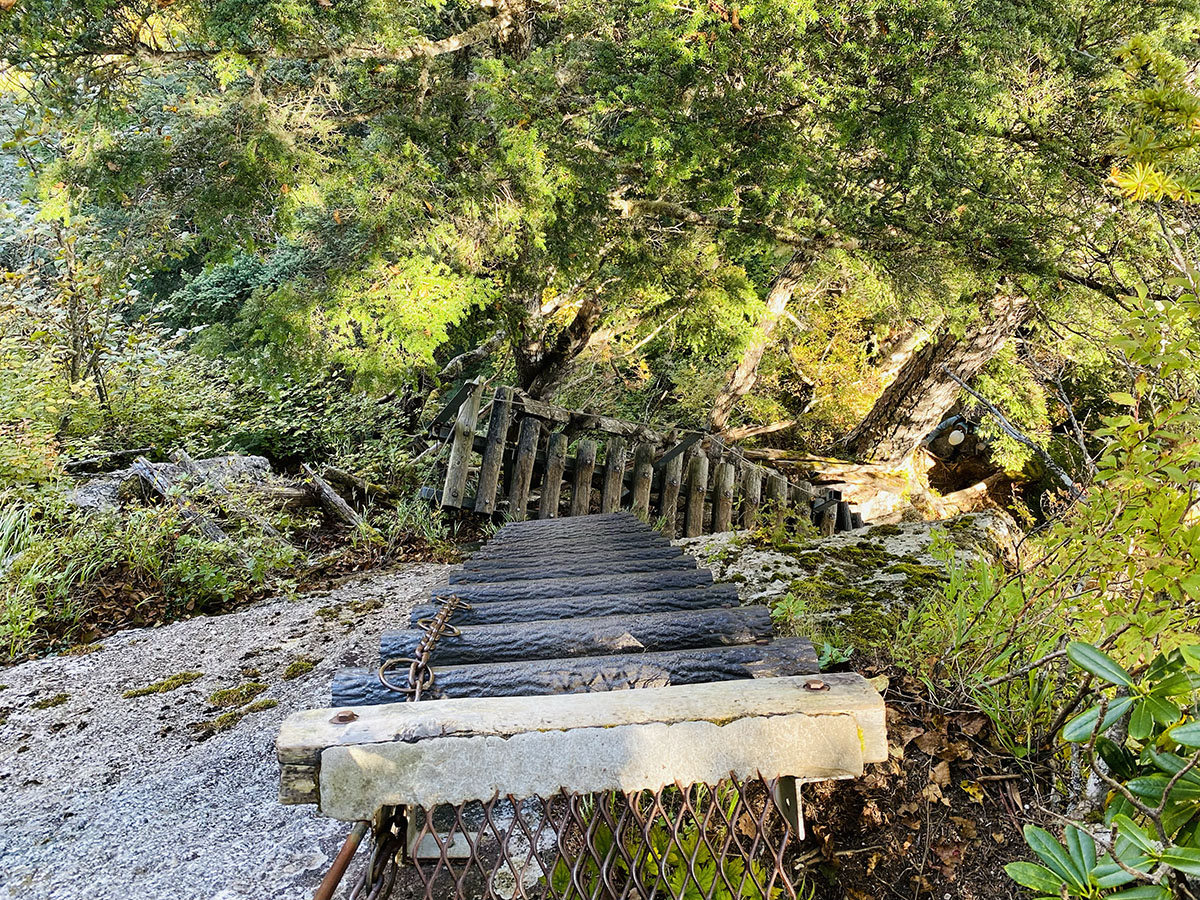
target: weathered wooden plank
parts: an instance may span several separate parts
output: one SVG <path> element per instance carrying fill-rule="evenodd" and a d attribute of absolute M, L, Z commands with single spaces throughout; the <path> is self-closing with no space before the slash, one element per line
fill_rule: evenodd
<path fill-rule="evenodd" d="M 431 592 L 432 597 L 457 596 L 470 603 L 479 603 L 509 600 L 529 600 L 554 597 L 585 596 L 590 594 L 613 593 L 702 586 L 712 583 L 711 572 L 703 568 L 677 571 L 622 574 L 603 577 L 554 578 L 541 580 L 460 585 L 447 585 L 435 587 Z"/>
<path fill-rule="evenodd" d="M 526 518 L 529 495 L 532 482 L 533 470 L 538 441 L 542 425 L 536 418 L 528 417 L 521 420 L 518 441 L 518 448 L 509 495 L 509 516 L 519 522 Z"/>
<path fill-rule="evenodd" d="M 663 443 L 665 436 L 646 426 L 600 415 L 572 410 L 523 396 L 516 400 L 526 414 L 551 422 L 572 426 L 579 430 L 590 430 L 636 440 L 646 440 L 656 443 Z"/>
<path fill-rule="evenodd" d="M 595 617 L 738 606 L 739 598 L 735 585 L 715 584 L 708 587 L 690 588 L 559 598 L 546 598 L 529 601 L 515 601 L 480 604 L 456 610 L 451 618 L 457 626 L 509 623 L 580 617 Z M 429 603 L 415 607 L 410 616 L 410 625 L 415 627 L 418 621 L 436 615 L 440 605 Z"/>
<path fill-rule="evenodd" d="M 645 653 L 443 667 L 433 668 L 434 683 L 425 695 L 427 699 L 545 695 L 620 690 L 760 678 L 815 674 L 820 670 L 813 645 L 803 638 L 784 638 L 765 644 Z M 404 696 L 383 687 L 373 669 L 340 669 L 334 674 L 331 706 L 353 706 L 396 702 Z"/>
<path fill-rule="evenodd" d="M 575 563 L 607 560 L 620 561 L 673 559 L 682 557 L 683 549 L 666 544 L 657 544 L 645 546 L 639 544 L 622 547 L 613 547 L 604 542 L 590 542 L 578 544 L 578 549 L 565 554 L 556 540 L 537 550 L 519 552 L 489 557 L 483 557 L 477 554 L 463 563 L 462 570 L 473 572 L 537 567 L 546 563 L 569 561 Z"/>
<path fill-rule="evenodd" d="M 570 516 L 586 516 L 590 510 L 592 489 L 592 476 L 594 472 L 597 450 L 596 442 L 589 440 L 581 440 L 578 446 L 576 456 L 575 472 L 570 509 Z"/>
<path fill-rule="evenodd" d="M 837 531 L 837 507 L 838 501 L 835 492 L 830 491 L 824 501 L 818 505 L 818 527 L 822 536 L 833 536 Z"/>
<path fill-rule="evenodd" d="M 725 461 L 717 465 L 714 495 L 713 522 L 713 533 L 729 531 L 732 523 L 732 517 L 736 469 L 733 463 Z"/>
<path fill-rule="evenodd" d="M 461 384 L 446 404 L 434 417 L 429 426 L 429 432 L 434 433 L 444 424 L 449 422 L 456 414 L 472 389 L 474 382 L 470 381 Z"/>
<path fill-rule="evenodd" d="M 690 459 L 688 467 L 688 488 L 684 536 L 694 537 L 702 534 L 704 523 L 705 501 L 707 490 L 709 467 L 709 459 L 702 453 L 697 453 Z"/>
<path fill-rule="evenodd" d="M 296 805 L 317 803 L 319 795 L 317 779 L 319 769 L 317 765 L 284 764 L 280 766 L 279 802 L 284 805 Z"/>
<path fill-rule="evenodd" d="M 763 470 L 755 465 L 747 465 L 742 481 L 741 524 L 743 528 L 752 530 L 757 527 L 761 499 Z"/>
<path fill-rule="evenodd" d="M 688 450 L 704 438 L 703 432 L 693 432 L 685 437 L 673 447 L 665 452 L 655 463 L 655 470 L 665 470 L 674 461 L 678 458 L 682 462 Z"/>
<path fill-rule="evenodd" d="M 604 481 L 601 496 L 601 513 L 615 512 L 621 505 L 622 484 L 627 456 L 626 441 L 621 437 L 612 437 L 607 441 L 604 471 Z"/>
<path fill-rule="evenodd" d="M 600 618 L 577 618 L 459 627 L 458 632 L 445 634 L 436 645 L 432 659 L 435 665 L 452 665 L 668 651 L 744 644 L 769 640 L 773 634 L 770 612 L 765 605 L 607 616 Z M 381 659 L 412 657 L 425 632 L 417 628 L 384 632 L 381 638 Z"/>
<path fill-rule="evenodd" d="M 766 496 L 773 506 L 774 510 L 774 521 L 777 526 L 782 523 L 789 504 L 788 489 L 788 484 L 784 476 L 774 472 L 767 478 Z"/>
<path fill-rule="evenodd" d="M 517 567 L 500 567 L 477 570 L 461 570 L 447 575 L 449 584 L 457 585 L 541 580 L 547 578 L 590 577 L 621 573 L 670 572 L 696 568 L 696 560 L 688 555 L 664 559 L 639 559 L 621 560 L 610 558 L 595 558 L 578 561 L 565 553 L 557 562 L 543 562 L 537 566 Z"/>
<path fill-rule="evenodd" d="M 282 534 L 268 521 L 251 510 L 237 497 L 228 490 L 218 478 L 210 478 L 184 449 L 180 448 L 171 454 L 171 459 L 187 474 L 212 488 L 221 498 L 220 503 L 225 509 L 243 520 L 254 524 L 266 533 L 280 540 L 286 540 Z"/>
<path fill-rule="evenodd" d="M 508 433 L 511 422 L 513 392 L 511 387 L 501 386 L 496 389 L 489 419 L 485 446 L 483 452 L 474 506 L 475 511 L 482 514 L 490 514 L 496 510 L 496 496 Z"/>
<path fill-rule="evenodd" d="M 649 512 L 654 470 L 653 466 L 654 446 L 647 442 L 642 442 L 635 447 L 631 510 L 642 519 L 648 518 Z"/>
<path fill-rule="evenodd" d="M 837 514 L 836 527 L 839 532 L 853 530 L 854 527 L 852 514 L 849 503 L 839 500 L 837 504 Z"/>
<path fill-rule="evenodd" d="M 454 436 L 447 466 L 447 470 L 442 492 L 441 505 L 445 508 L 459 508 L 463 505 L 468 475 L 468 470 L 474 446 L 475 432 L 484 383 L 481 378 L 471 382 L 471 388 L 459 407 L 454 428 Z"/>
<path fill-rule="evenodd" d="M 346 524 L 356 527 L 364 523 L 363 518 L 322 478 L 307 464 L 301 464 L 301 471 L 311 482 L 321 498 L 324 505 Z"/>
<path fill-rule="evenodd" d="M 552 533 L 557 534 L 572 529 L 598 528 L 619 525 L 627 528 L 647 530 L 645 525 L 627 511 L 616 511 L 608 513 L 591 515 L 585 519 L 557 520 L 550 521 L 537 519 L 532 519 L 519 522 L 508 522 L 493 535 L 492 541 L 504 539 L 510 536 L 537 533 Z"/>
<path fill-rule="evenodd" d="M 565 434 L 555 431 L 548 437 L 545 471 L 538 513 L 540 520 L 557 519 L 559 512 L 561 489 L 567 458 L 568 440 Z"/>
<path fill-rule="evenodd" d="M 663 479 L 660 497 L 659 514 L 665 519 L 664 534 L 669 538 L 674 538 L 677 528 L 679 494 L 681 489 L 684 459 L 683 455 L 677 455 L 663 468 Z"/>

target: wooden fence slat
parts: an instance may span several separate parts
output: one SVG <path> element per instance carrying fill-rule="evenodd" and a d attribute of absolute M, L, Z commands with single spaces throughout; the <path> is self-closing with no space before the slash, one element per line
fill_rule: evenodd
<path fill-rule="evenodd" d="M 546 466 L 538 515 L 540 519 L 558 518 L 562 482 L 567 459 L 568 439 L 562 432 L 554 432 L 548 437 Z"/>
<path fill-rule="evenodd" d="M 757 527 L 762 487 L 762 469 L 754 465 L 748 465 L 744 474 L 742 484 L 741 523 L 744 528 L 751 530 Z"/>
<path fill-rule="evenodd" d="M 485 447 L 481 464 L 474 508 L 477 513 L 490 514 L 496 510 L 496 496 L 507 436 L 511 421 L 513 390 L 506 386 L 501 386 L 496 389 L 489 420 Z"/>
<path fill-rule="evenodd" d="M 701 452 L 691 458 L 688 468 L 688 487 L 685 526 L 685 537 L 694 537 L 700 535 L 703 530 L 705 497 L 707 492 L 709 465 L 708 457 Z"/>
<path fill-rule="evenodd" d="M 484 383 L 480 378 L 472 383 L 471 389 L 459 408 L 455 423 L 453 443 L 447 466 L 447 472 L 442 494 L 442 506 L 446 508 L 460 508 L 464 498 L 479 409 Z"/>
<path fill-rule="evenodd" d="M 660 515 L 665 518 L 666 522 L 664 529 L 665 536 L 673 538 L 676 532 L 678 513 L 678 503 L 682 480 L 684 460 L 683 455 L 676 455 L 668 463 L 663 472 L 663 478 L 660 496 Z"/>
<path fill-rule="evenodd" d="M 590 509 L 592 488 L 592 477 L 594 472 L 597 449 L 596 441 L 588 440 L 582 440 L 577 447 L 575 469 L 570 511 L 571 516 L 587 515 Z"/>
<path fill-rule="evenodd" d="M 782 523 L 788 506 L 788 495 L 789 491 L 787 479 L 782 474 L 774 473 L 767 478 L 766 496 L 773 504 L 775 508 L 774 512 L 776 525 Z"/>
<path fill-rule="evenodd" d="M 713 515 L 713 532 L 716 533 L 730 530 L 731 524 L 736 470 L 733 463 L 726 461 L 719 463 L 716 470 Z"/>
<path fill-rule="evenodd" d="M 654 449 L 653 445 L 647 442 L 642 442 L 635 447 L 631 510 L 640 517 L 648 519 L 653 478 L 653 465 Z"/>
<path fill-rule="evenodd" d="M 537 418 L 526 417 L 521 420 L 518 440 L 518 444 L 509 499 L 509 517 L 517 522 L 526 518 L 534 465 L 541 428 L 541 424 Z"/>
<path fill-rule="evenodd" d="M 603 488 L 601 498 L 601 513 L 613 512 L 620 507 L 623 477 L 627 455 L 626 443 L 624 439 L 619 437 L 611 437 L 607 443 Z"/>

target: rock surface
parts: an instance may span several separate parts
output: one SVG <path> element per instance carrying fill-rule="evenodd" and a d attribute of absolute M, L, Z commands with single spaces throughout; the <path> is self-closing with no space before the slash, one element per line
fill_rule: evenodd
<path fill-rule="evenodd" d="M 87 476 L 66 495 L 68 502 L 83 509 L 108 510 L 118 508 L 121 503 L 121 487 L 127 480 L 136 477 L 131 467 L 98 475 Z M 253 482 L 266 482 L 271 479 L 272 471 L 269 461 L 261 456 L 230 454 L 196 461 L 198 468 L 207 476 L 227 486 L 240 481 Z M 177 482 L 187 474 L 173 463 L 152 463 L 153 468 L 161 472 L 173 482 Z"/>
<path fill-rule="evenodd" d="M 331 673 L 340 666 L 370 664 L 377 656 L 380 631 L 406 624 L 409 611 L 447 571 L 447 566 L 423 565 L 342 584 L 329 593 L 268 602 L 225 615 L 123 633 L 103 641 L 103 648 L 85 655 L 49 657 L 0 671 L 0 896 L 37 900 L 232 900 L 309 898 L 347 834 L 346 824 L 317 817 L 311 807 L 284 807 L 277 802 L 278 773 L 273 744 L 282 718 L 298 709 L 327 706 Z M 169 691 L 128 698 L 122 694 L 186 672 L 203 672 L 202 677 Z M 240 711 L 255 703 L 265 706 L 214 734 L 211 723 L 224 713 Z M 227 707 L 214 707 L 208 698 L 229 688 L 243 688 Z"/>

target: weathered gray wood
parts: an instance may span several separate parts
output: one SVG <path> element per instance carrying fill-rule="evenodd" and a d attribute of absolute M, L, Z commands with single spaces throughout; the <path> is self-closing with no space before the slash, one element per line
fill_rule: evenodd
<path fill-rule="evenodd" d="M 475 625 L 509 623 L 581 617 L 599 617 L 623 614 L 633 614 L 738 606 L 739 600 L 736 585 L 716 584 L 707 587 L 582 596 L 480 604 L 456 610 L 452 618 L 455 625 Z M 414 627 L 420 619 L 434 617 L 440 607 L 433 603 L 416 606 L 410 615 L 410 625 Z"/>
<path fill-rule="evenodd" d="M 627 456 L 626 441 L 619 437 L 612 437 L 607 441 L 604 474 L 604 481 L 601 496 L 601 512 L 606 513 L 616 511 L 621 505 L 622 484 Z"/>
<path fill-rule="evenodd" d="M 544 562 L 536 566 L 518 567 L 491 567 L 481 570 L 461 570 L 447 575 L 449 584 L 456 585 L 540 580 L 547 578 L 590 577 L 614 574 L 653 572 L 671 572 L 696 568 L 696 560 L 688 555 L 665 559 L 639 559 L 623 560 L 593 557 L 587 560 L 577 561 L 564 553 L 557 562 Z"/>
<path fill-rule="evenodd" d="M 659 513 L 665 520 L 664 534 L 668 537 L 675 537 L 677 526 L 679 497 L 682 481 L 684 458 L 682 454 L 676 454 L 663 469 L 663 478 L 660 499 Z"/>
<path fill-rule="evenodd" d="M 301 464 L 301 471 L 311 482 L 314 488 L 320 497 L 324 506 L 345 523 L 353 527 L 362 525 L 364 520 L 332 487 L 307 464 Z"/>
<path fill-rule="evenodd" d="M 482 514 L 490 514 L 496 510 L 496 496 L 507 436 L 511 422 L 513 392 L 511 387 L 501 386 L 496 389 L 489 419 L 486 443 L 483 453 L 474 506 L 475 511 Z"/>
<path fill-rule="evenodd" d="M 332 466 L 324 466 L 321 471 L 322 477 L 333 485 L 336 485 L 353 496 L 360 496 L 365 500 L 386 500 L 398 496 L 395 491 L 385 486 L 373 483 L 342 469 Z"/>
<path fill-rule="evenodd" d="M 607 527 L 618 525 L 632 529 L 648 530 L 645 525 L 628 511 L 616 511 L 609 513 L 592 515 L 585 519 L 557 520 L 550 521 L 537 519 L 532 519 L 519 522 L 508 522 L 493 535 L 492 542 L 513 535 L 522 535 L 536 533 L 561 533 L 562 530 Z"/>
<path fill-rule="evenodd" d="M 837 499 L 829 495 L 819 506 L 819 512 L 817 518 L 818 528 L 822 536 L 833 536 L 837 530 Z"/>
<path fill-rule="evenodd" d="M 185 450 L 181 448 L 171 454 L 171 460 L 190 476 L 209 486 L 222 498 L 219 502 L 225 509 L 245 521 L 251 522 L 268 534 L 280 540 L 284 540 L 283 536 L 271 523 L 248 508 L 241 500 L 231 493 L 219 479 L 209 477 L 205 472 Z"/>
<path fill-rule="evenodd" d="M 757 527 L 761 499 L 762 485 L 762 469 L 755 465 L 748 465 L 746 469 L 742 481 L 741 524 L 743 528 L 752 530 Z"/>
<path fill-rule="evenodd" d="M 70 474 L 80 474 L 93 473 L 120 468 L 125 462 L 153 451 L 153 446 L 114 451 L 76 460 L 67 461 L 63 466 L 64 470 Z"/>
<path fill-rule="evenodd" d="M 664 443 L 666 436 L 646 426 L 605 416 L 568 409 L 521 395 L 517 402 L 526 415 L 537 417 L 549 422 L 567 425 L 578 430 L 589 430 L 636 440 L 645 440 L 657 443 Z"/>
<path fill-rule="evenodd" d="M 574 563 L 608 560 L 619 561 L 676 559 L 683 556 L 683 549 L 666 544 L 656 544 L 649 546 L 633 545 L 622 547 L 612 547 L 606 542 L 599 546 L 597 542 L 576 545 L 579 549 L 564 553 L 561 543 L 554 540 L 539 550 L 484 557 L 477 554 L 463 564 L 463 570 L 473 572 L 536 567 L 543 564 L 567 561 Z"/>
<path fill-rule="evenodd" d="M 548 437 L 545 471 L 538 513 L 540 519 L 557 519 L 559 512 L 561 489 L 567 458 L 568 440 L 565 434 L 555 431 Z"/>
<path fill-rule="evenodd" d="M 696 453 L 690 460 L 688 466 L 688 488 L 684 536 L 693 537 L 703 534 L 705 505 L 709 468 L 709 460 L 703 453 Z"/>
<path fill-rule="evenodd" d="M 470 462 L 473 450 L 478 414 L 484 383 L 482 379 L 476 379 L 459 407 L 455 421 L 453 441 L 447 465 L 447 470 L 442 492 L 441 505 L 445 508 L 461 508 L 464 500 Z"/>
<path fill-rule="evenodd" d="M 303 765 L 285 764 L 280 766 L 279 802 L 284 805 L 296 805 L 318 803 L 319 793 L 317 781 L 319 768 L 317 765 Z"/>
<path fill-rule="evenodd" d="M 737 645 L 769 640 L 773 634 L 770 610 L 764 606 L 707 609 L 536 621 L 519 624 L 461 626 L 456 633 L 445 634 L 437 643 L 432 658 L 434 665 L 453 665 L 666 651 Z M 381 638 L 381 660 L 413 656 L 425 632 L 416 628 L 384 632 Z"/>
<path fill-rule="evenodd" d="M 541 428 L 541 423 L 536 418 L 528 417 L 521 420 L 518 441 L 518 447 L 509 494 L 509 515 L 513 520 L 521 521 L 526 518 L 534 465 Z"/>
<path fill-rule="evenodd" d="M 726 461 L 718 464 L 716 472 L 716 481 L 714 493 L 713 528 L 714 533 L 727 531 L 731 529 L 736 469 L 733 463 Z"/>
<path fill-rule="evenodd" d="M 433 668 L 434 684 L 425 695 L 428 699 L 543 695 L 592 692 L 819 673 L 817 657 L 811 642 L 800 638 L 784 638 L 765 644 L 648 653 L 471 665 Z M 404 696 L 384 688 L 373 669 L 340 669 L 333 678 L 332 705 L 337 707 L 396 702 Z"/>
<path fill-rule="evenodd" d="M 653 541 L 638 535 L 618 535 L 596 536 L 579 535 L 568 539 L 540 538 L 505 545 L 503 549 L 499 548 L 487 553 L 480 551 L 473 558 L 482 563 L 515 559 L 525 556 L 531 560 L 551 559 L 556 560 L 571 554 L 589 554 L 601 547 L 616 553 L 625 550 L 663 548 L 670 547 L 670 542 L 660 536 Z"/>
<path fill-rule="evenodd" d="M 186 497 L 178 494 L 172 494 L 173 485 L 169 477 L 155 467 L 143 456 L 138 456 L 131 467 L 132 471 L 144 481 L 157 493 L 174 504 L 179 510 L 185 520 L 211 541 L 222 543 L 229 541 L 228 535 L 213 521 L 196 507 L 194 503 Z"/>
<path fill-rule="evenodd" d="M 766 488 L 766 498 L 773 504 L 775 525 L 781 524 L 785 516 L 788 505 L 788 484 L 783 475 L 775 473 L 768 476 Z"/>
<path fill-rule="evenodd" d="M 631 510 L 642 519 L 648 519 L 654 471 L 653 467 L 654 451 L 653 445 L 645 442 L 639 444 L 635 447 Z"/>
<path fill-rule="evenodd" d="M 510 582 L 439 586 L 432 589 L 431 597 L 459 596 L 462 600 L 473 603 L 574 596 L 585 596 L 590 594 L 626 592 L 700 586 L 712 584 L 711 572 L 703 568 L 663 572 L 620 574 L 602 577 L 572 577 Z"/>
<path fill-rule="evenodd" d="M 592 489 L 592 477 L 594 472 L 597 449 L 596 442 L 589 440 L 581 440 L 576 453 L 575 474 L 570 509 L 570 516 L 586 516 L 590 510 Z"/>
<path fill-rule="evenodd" d="M 837 514 L 836 525 L 837 531 L 849 531 L 854 528 L 853 519 L 849 503 L 839 500 L 837 504 Z"/>

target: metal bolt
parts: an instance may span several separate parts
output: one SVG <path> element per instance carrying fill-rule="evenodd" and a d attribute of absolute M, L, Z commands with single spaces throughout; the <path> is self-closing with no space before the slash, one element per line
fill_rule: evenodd
<path fill-rule="evenodd" d="M 329 721 L 333 724 L 346 724 L 354 721 L 358 719 L 358 715 L 354 712 L 349 710 L 343 710 L 336 713 Z"/>
<path fill-rule="evenodd" d="M 821 679 L 811 679 L 805 683 L 805 689 L 813 692 L 817 692 L 829 690 L 829 685 Z"/>

